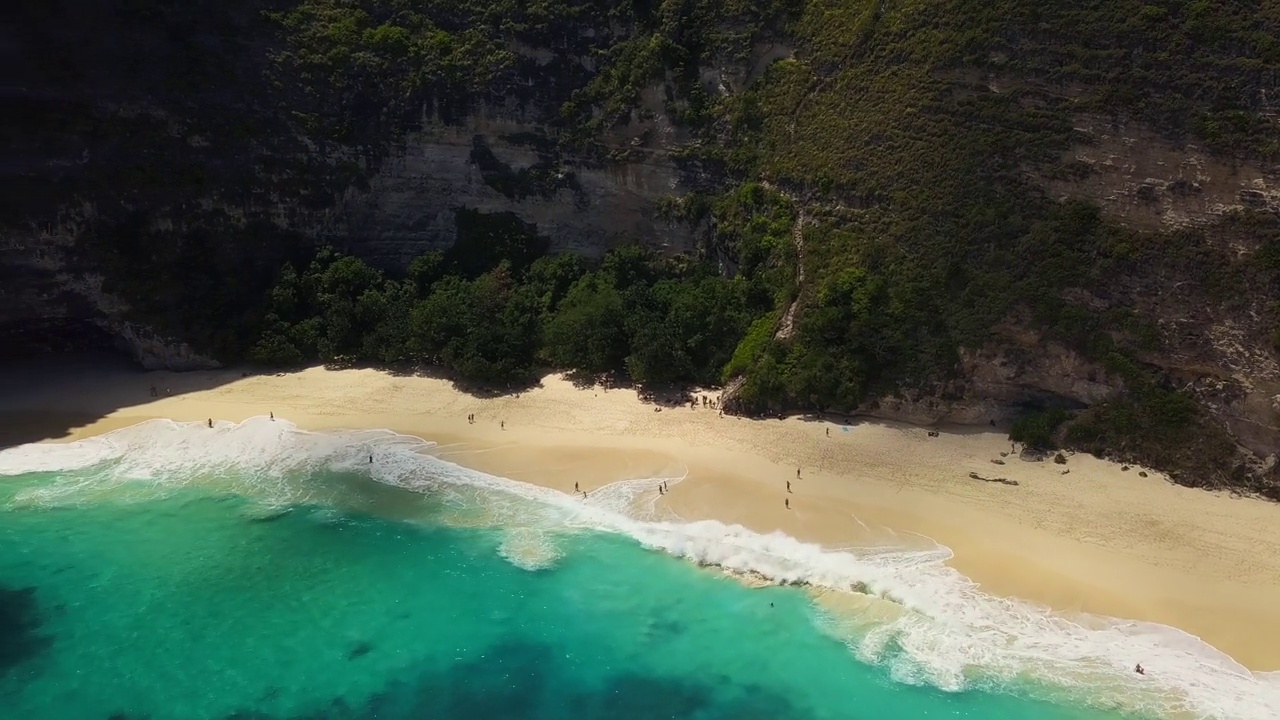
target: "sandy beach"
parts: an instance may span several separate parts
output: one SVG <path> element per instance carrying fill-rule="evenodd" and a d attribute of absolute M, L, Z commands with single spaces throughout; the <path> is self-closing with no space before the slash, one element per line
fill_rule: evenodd
<path fill-rule="evenodd" d="M 270 412 L 312 430 L 385 427 L 435 441 L 439 456 L 465 466 L 569 492 L 576 482 L 587 491 L 620 479 L 682 477 L 660 501 L 663 510 L 686 520 L 714 518 L 765 532 L 776 530 L 832 548 L 873 542 L 940 543 L 955 551 L 951 564 L 990 593 L 1030 600 L 1064 612 L 1080 611 L 1168 624 L 1200 637 L 1253 670 L 1280 670 L 1280 504 L 1178 487 L 1156 474 L 1074 454 L 1066 465 L 1018 460 L 1003 432 L 943 427 L 935 438 L 922 428 L 867 421 L 847 424 L 800 419 L 756 420 L 720 416 L 714 409 L 653 406 L 629 390 L 580 389 L 558 375 L 519 395 L 480 399 L 460 392 L 444 379 L 392 375 L 372 370 L 331 371 L 315 368 L 289 374 L 244 376 L 231 370 L 178 374 L 81 365 L 72 371 L 33 365 L 28 370 L 7 370 L 0 402 L 0 441 L 70 441 L 161 416 L 181 421 L 240 420 Z M 970 472 L 1017 481 L 1017 486 L 971 479 Z"/>

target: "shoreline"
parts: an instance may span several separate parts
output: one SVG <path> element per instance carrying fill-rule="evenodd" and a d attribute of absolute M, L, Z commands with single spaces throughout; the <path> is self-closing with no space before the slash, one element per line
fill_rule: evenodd
<path fill-rule="evenodd" d="M 467 467 L 569 492 L 576 480 L 586 491 L 622 479 L 680 477 L 658 506 L 686 521 L 713 519 L 765 533 L 777 531 L 830 548 L 887 542 L 947 546 L 954 554 L 948 563 L 989 594 L 1024 599 L 1067 614 L 1081 612 L 1166 624 L 1199 637 L 1253 671 L 1280 671 L 1280 511 L 1280 505 L 1173 485 L 1153 472 L 1146 478 L 1096 458 L 1075 454 L 1064 466 L 999 457 L 1010 445 L 1003 434 L 967 428 L 929 438 L 926 429 L 880 421 L 844 425 L 804 419 L 758 420 L 719 416 L 713 409 L 665 406 L 659 413 L 629 390 L 579 389 L 558 375 L 519 395 L 483 399 L 465 395 L 441 379 L 397 376 L 367 369 L 334 371 L 313 368 L 294 373 L 240 377 L 240 372 L 152 373 L 85 367 L 75 378 L 0 400 L 0 430 L 40 423 L 72 429 L 54 441 L 72 441 L 158 417 L 185 421 L 242 420 L 271 412 L 308 430 L 384 428 L 436 442 L 436 456 Z M 85 413 L 107 393 L 116 409 L 104 416 Z M 969 479 L 969 472 L 1018 480 L 1017 487 Z M 161 388 L 161 397 L 149 397 L 152 384 Z"/>

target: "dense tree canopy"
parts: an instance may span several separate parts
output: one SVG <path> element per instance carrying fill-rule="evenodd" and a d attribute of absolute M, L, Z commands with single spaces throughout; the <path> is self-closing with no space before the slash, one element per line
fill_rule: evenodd
<path fill-rule="evenodd" d="M 430 253 L 417 259 L 404 279 L 390 279 L 356 258 L 322 250 L 302 272 L 286 265 L 271 293 L 262 334 L 250 352 L 252 360 L 271 365 L 294 365 L 310 361 L 392 363 L 410 361 L 443 366 L 465 381 L 500 387 L 532 382 L 542 368 L 558 368 L 592 376 L 620 375 L 640 384 L 715 382 L 746 329 L 761 308 L 750 305 L 744 279 L 731 280 L 711 272 L 707 266 L 663 258 L 637 246 L 624 246 L 607 255 L 599 269 L 589 271 L 580 259 L 567 255 L 539 257 L 517 271 L 511 260 L 528 261 L 528 247 L 514 240 L 493 253 L 497 263 L 474 276 L 475 264 L 451 264 L 445 255 Z"/>

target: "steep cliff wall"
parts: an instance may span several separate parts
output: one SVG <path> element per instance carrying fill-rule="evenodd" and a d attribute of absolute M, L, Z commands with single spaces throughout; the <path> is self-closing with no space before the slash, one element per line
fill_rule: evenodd
<path fill-rule="evenodd" d="M 352 189 L 344 197 L 335 218 L 334 241 L 356 254 L 382 266 L 402 268 L 423 251 L 447 249 L 457 240 L 456 209 L 467 208 L 487 213 L 513 213 L 549 239 L 551 252 L 573 252 L 589 258 L 600 258 L 608 249 L 624 241 L 638 241 L 671 254 L 695 251 L 696 237 L 691 226 L 669 222 L 658 217 L 658 201 L 687 191 L 680 172 L 664 148 L 644 148 L 635 161 L 577 161 L 540 152 L 524 138 L 546 138 L 546 127 L 493 118 L 483 111 L 464 117 L 458 125 L 432 124 L 407 138 L 404 149 L 385 162 L 369 180 L 367 190 Z M 476 161 L 477 146 L 489 152 L 505 174 L 517 176 L 543 165 L 561 181 L 546 193 L 504 187 Z"/>
<path fill-rule="evenodd" d="M 208 351 L 225 351 L 228 343 L 209 327 L 246 321 L 284 261 L 304 256 L 304 247 L 328 243 L 396 273 L 424 250 L 449 248 L 457 239 L 457 210 L 515 214 L 549 239 L 551 248 L 597 258 L 617 242 L 639 241 L 673 254 L 695 250 L 694 229 L 658 218 L 657 201 L 682 191 L 687 177 L 669 157 L 674 137 L 633 128 L 601 139 L 580 157 L 559 148 L 560 106 L 596 72 L 597 50 L 627 36 L 628 26 L 578 27 L 557 24 L 506 39 L 482 86 L 433 88 L 397 118 L 382 101 L 399 94 L 365 81 L 345 103 L 325 98 L 327 72 L 306 79 L 281 73 L 300 70 L 295 36 L 267 16 L 299 5 L 269 0 L 234 0 L 215 9 L 110 3 L 85 11 L 31 8 L 0 44 L 24 78 L 6 91 L 14 112 L 5 118 L 13 142 L 0 168 L 8 184 L 0 225 L 0 338 L 0 354 L 89 346 L 118 346 L 147 367 L 194 368 L 215 364 L 183 341 L 191 338 Z M 430 10 L 445 27 L 459 24 L 452 8 Z M 645 120 L 650 125 L 666 122 L 659 102 Z M 487 61 L 463 57 L 480 72 Z"/>

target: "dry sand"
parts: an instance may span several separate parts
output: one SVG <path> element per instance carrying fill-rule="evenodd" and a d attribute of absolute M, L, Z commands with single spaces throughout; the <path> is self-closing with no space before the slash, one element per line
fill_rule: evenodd
<path fill-rule="evenodd" d="M 1082 611 L 1169 624 L 1199 636 L 1254 670 L 1280 670 L 1280 504 L 1173 486 L 1163 478 L 1077 454 L 1064 466 L 999 456 L 1011 448 L 1004 434 L 953 428 L 931 438 L 924 429 L 878 422 L 846 425 L 797 419 L 761 421 L 719 416 L 714 409 L 665 406 L 660 413 L 629 390 L 579 389 L 556 375 L 522 394 L 482 400 L 462 393 L 441 379 L 396 376 L 371 370 L 329 371 L 317 368 L 289 374 L 242 377 L 231 371 L 180 374 L 82 368 L 71 374 L 59 369 L 58 383 L 23 383 L 10 374 L 0 407 L 0 430 L 34 432 L 57 441 L 89 436 L 158 416 L 191 422 L 209 418 L 238 421 L 270 412 L 310 429 L 385 427 L 439 442 L 438 454 L 461 465 L 569 491 L 577 481 L 586 491 L 623 478 L 684 477 L 661 502 L 685 520 L 712 518 L 767 532 L 777 529 L 832 548 L 889 536 L 904 542 L 938 541 L 955 551 L 951 564 L 992 593 L 1032 600 L 1062 611 Z M 1017 486 L 972 480 L 969 472 L 1018 480 Z M 149 397 L 150 385 L 159 387 L 160 398 Z"/>

